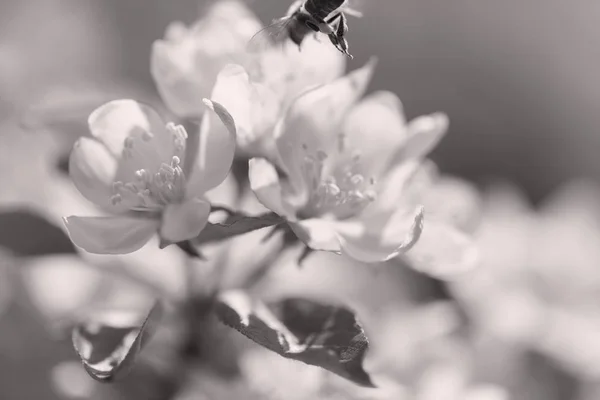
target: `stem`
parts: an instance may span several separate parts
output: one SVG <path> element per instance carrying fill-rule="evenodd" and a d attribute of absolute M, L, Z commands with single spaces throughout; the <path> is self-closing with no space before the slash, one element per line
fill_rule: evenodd
<path fill-rule="evenodd" d="M 186 298 L 183 309 L 184 315 L 187 325 L 187 337 L 182 348 L 182 355 L 184 359 L 200 358 L 200 347 L 198 341 L 201 335 L 200 314 L 198 305 L 199 299 L 197 296 L 196 289 L 197 275 L 195 265 L 190 259 L 186 264 L 185 272 L 186 274 Z"/>

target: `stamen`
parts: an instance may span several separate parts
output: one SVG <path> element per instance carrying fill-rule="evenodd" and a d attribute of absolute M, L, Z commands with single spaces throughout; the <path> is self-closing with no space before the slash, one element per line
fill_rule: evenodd
<path fill-rule="evenodd" d="M 121 202 L 122 200 L 122 196 L 119 194 L 114 194 L 110 199 L 113 206 L 115 206 Z"/>
<path fill-rule="evenodd" d="M 303 213 L 308 216 L 322 215 L 330 212 L 341 218 L 346 218 L 359 212 L 376 198 L 376 192 L 370 188 L 376 183 L 373 177 L 366 178 L 361 173 L 361 153 L 357 151 L 347 155 L 340 156 L 337 160 L 341 162 L 331 175 L 323 176 L 325 162 L 329 155 L 324 151 L 318 150 L 314 153 L 309 153 L 307 144 L 301 145 L 305 152 L 303 170 L 310 188 L 310 195 Z M 337 141 L 339 153 L 348 151 L 345 134 L 340 134 Z"/>
<path fill-rule="evenodd" d="M 143 183 L 148 181 L 149 173 L 145 169 L 141 169 L 137 171 L 136 171 L 135 175 L 138 180 L 138 182 Z"/>
<path fill-rule="evenodd" d="M 363 181 L 364 183 L 364 178 L 362 175 L 358 174 L 354 175 L 353 175 L 350 180 L 353 185 L 357 186 L 362 185 Z"/>
<path fill-rule="evenodd" d="M 172 135 L 174 147 L 176 152 L 182 152 L 185 150 L 186 140 L 188 139 L 188 135 L 185 129 L 182 125 L 176 125 L 171 122 L 166 125 L 167 131 Z"/>
<path fill-rule="evenodd" d="M 134 194 L 138 194 L 137 193 L 139 190 L 134 183 L 128 182 L 130 183 L 126 183 L 124 186 L 125 189 L 128 190 Z"/>
<path fill-rule="evenodd" d="M 136 170 L 130 182 L 116 181 L 112 183 L 112 195 L 110 199 L 112 204 L 123 204 L 134 210 L 157 210 L 168 204 L 182 201 L 185 195 L 186 177 L 181 167 L 182 161 L 179 151 L 185 150 L 185 146 L 188 135 L 183 126 L 170 123 L 166 125 L 166 129 L 172 136 L 176 154 L 161 164 L 156 171 L 145 168 L 140 168 Z M 154 136 L 151 132 L 145 131 L 140 135 L 127 137 L 123 143 L 123 156 L 127 157 L 132 155 L 137 140 L 148 142 L 153 140 Z M 151 146 L 158 145 L 152 142 Z"/>

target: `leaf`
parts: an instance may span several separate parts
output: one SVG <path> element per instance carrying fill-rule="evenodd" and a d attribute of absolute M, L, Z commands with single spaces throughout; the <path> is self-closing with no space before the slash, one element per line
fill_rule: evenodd
<path fill-rule="evenodd" d="M 235 329 L 253 341 L 287 358 L 304 362 L 308 364 L 321 367 L 363 386 L 376 387 L 362 365 L 369 343 L 364 331 L 352 311 L 340 306 L 324 305 L 307 299 L 291 298 L 274 303 L 268 306 L 261 302 L 253 300 L 242 291 L 229 291 L 221 295 L 216 305 L 216 314 L 223 323 Z"/>
<path fill-rule="evenodd" d="M 157 301 L 147 314 L 132 310 L 108 310 L 102 311 L 75 327 L 72 333 L 73 344 L 87 372 L 95 379 L 101 382 L 109 382 L 128 373 L 140 351 L 155 331 L 164 311 L 162 303 Z"/>
<path fill-rule="evenodd" d="M 277 225 L 284 221 L 281 217 L 274 213 L 268 213 L 257 216 L 249 216 L 239 213 L 231 213 L 223 223 L 208 223 L 201 233 L 192 241 L 196 245 L 212 242 L 219 241 L 267 227 Z"/>
<path fill-rule="evenodd" d="M 11 210 L 9 211 L 0 212 L 0 246 L 10 249 L 14 253 L 19 256 L 38 256 L 54 254 L 71 254 L 76 253 L 75 248 L 68 236 L 59 228 L 40 216 L 25 210 Z"/>

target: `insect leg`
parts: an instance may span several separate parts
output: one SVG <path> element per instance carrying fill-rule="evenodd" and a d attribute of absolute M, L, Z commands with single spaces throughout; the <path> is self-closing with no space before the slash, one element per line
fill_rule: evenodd
<path fill-rule="evenodd" d="M 329 19 L 331 25 L 335 25 L 335 32 L 329 35 L 329 37 L 332 43 L 340 52 L 344 53 L 347 57 L 353 58 L 351 54 L 348 51 L 348 43 L 345 37 L 346 33 L 348 32 L 348 28 L 346 16 L 341 12 Z"/>

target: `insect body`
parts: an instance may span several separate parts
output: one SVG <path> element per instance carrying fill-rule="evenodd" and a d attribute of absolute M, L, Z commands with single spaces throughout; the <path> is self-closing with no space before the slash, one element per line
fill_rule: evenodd
<path fill-rule="evenodd" d="M 347 0 L 298 0 L 292 4 L 286 16 L 275 21 L 269 26 L 255 36 L 267 35 L 271 37 L 276 43 L 289 38 L 294 43 L 299 46 L 307 35 L 314 33 L 323 33 L 327 35 L 334 46 L 340 51 L 352 59 L 352 57 L 348 51 L 348 43 L 345 37 L 348 27 L 345 12 L 356 15 L 356 13 L 346 7 Z"/>

